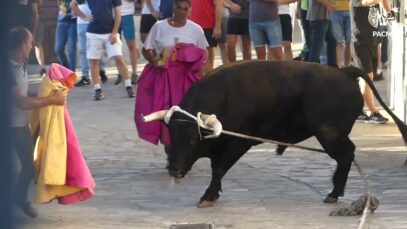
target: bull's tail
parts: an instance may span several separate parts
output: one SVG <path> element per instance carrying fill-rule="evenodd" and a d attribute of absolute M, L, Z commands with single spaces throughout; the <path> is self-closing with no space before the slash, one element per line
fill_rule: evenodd
<path fill-rule="evenodd" d="M 390 115 L 395 122 L 402 136 L 405 143 L 406 145 L 407 143 L 407 125 L 400 120 L 389 108 L 384 102 L 380 96 L 372 81 L 367 74 L 362 71 L 361 69 L 354 67 L 346 67 L 348 68 L 343 68 L 343 71 L 351 73 L 347 75 L 351 75 L 355 77 L 355 78 L 360 77 L 364 79 L 371 89 L 374 95 L 387 113 Z M 407 165 L 407 158 L 404 164 Z"/>

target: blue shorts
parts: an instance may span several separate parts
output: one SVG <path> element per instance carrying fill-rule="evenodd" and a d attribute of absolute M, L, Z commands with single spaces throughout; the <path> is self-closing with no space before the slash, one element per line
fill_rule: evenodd
<path fill-rule="evenodd" d="M 351 27 L 350 16 L 349 12 L 343 11 L 336 11 L 331 13 L 332 31 L 333 29 L 334 36 L 338 43 L 345 43 L 343 42 L 350 43 L 351 41 Z"/>
<path fill-rule="evenodd" d="M 263 46 L 267 44 L 270 48 L 279 47 L 283 46 L 282 45 L 282 31 L 281 27 L 280 20 L 267 21 L 263 22 L 250 22 L 250 19 L 249 21 L 249 29 L 250 37 L 253 43 L 253 46 L 256 47 Z"/>
<path fill-rule="evenodd" d="M 133 17 L 133 15 L 126 15 L 121 17 L 121 29 L 123 33 L 125 40 L 135 40 L 135 25 Z"/>

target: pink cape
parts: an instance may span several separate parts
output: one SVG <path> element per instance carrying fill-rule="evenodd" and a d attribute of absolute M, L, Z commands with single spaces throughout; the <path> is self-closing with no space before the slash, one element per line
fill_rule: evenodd
<path fill-rule="evenodd" d="M 134 119 L 138 132 L 140 138 L 157 145 L 159 140 L 164 144 L 169 144 L 170 140 L 168 128 L 163 123 L 156 121 L 145 123 L 141 120 L 141 115 L 147 115 L 153 112 L 169 108 L 180 103 L 182 98 L 193 83 L 201 79 L 197 72 L 205 65 L 206 51 L 192 44 L 178 44 L 170 50 L 170 57 L 164 67 L 164 69 L 158 70 L 150 65 L 146 65 L 138 82 L 135 106 Z M 172 53 L 176 52 L 176 60 L 171 60 Z"/>
<path fill-rule="evenodd" d="M 86 162 L 83 157 L 77 137 L 72 123 L 70 117 L 67 107 L 65 105 L 64 113 L 64 117 L 66 133 L 67 147 L 67 160 L 66 183 L 65 185 L 75 187 L 83 188 L 82 190 L 76 193 L 58 198 L 58 202 L 61 204 L 73 204 L 79 201 L 83 201 L 93 196 L 94 194 L 95 183 Z M 49 69 L 48 75 L 53 81 L 57 81 L 62 82 L 70 91 L 73 87 L 65 83 L 67 78 L 72 74 L 75 74 L 72 71 L 58 64 L 52 64 Z"/>

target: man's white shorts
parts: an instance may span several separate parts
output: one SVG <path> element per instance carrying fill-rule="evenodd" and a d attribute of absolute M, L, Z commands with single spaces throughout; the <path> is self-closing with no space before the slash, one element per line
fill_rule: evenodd
<path fill-rule="evenodd" d="M 101 58 L 103 54 L 103 47 L 106 47 L 108 58 L 111 58 L 115 56 L 121 56 L 122 54 L 122 43 L 120 39 L 120 35 L 118 33 L 117 36 L 117 41 L 113 44 L 110 43 L 110 34 L 102 34 L 88 33 L 87 31 L 86 35 L 87 39 L 87 59 L 101 59 Z"/>

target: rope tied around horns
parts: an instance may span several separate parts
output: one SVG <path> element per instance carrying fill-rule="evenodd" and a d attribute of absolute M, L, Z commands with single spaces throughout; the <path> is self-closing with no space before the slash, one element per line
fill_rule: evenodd
<path fill-rule="evenodd" d="M 211 138 L 217 138 L 222 134 L 255 141 L 280 145 L 295 148 L 318 152 L 326 153 L 324 150 L 316 148 L 293 144 L 247 135 L 230 131 L 224 130 L 221 126 L 221 130 L 219 133 L 215 133 L 203 137 L 200 128 L 202 128 L 211 131 L 215 130 L 207 124 L 212 122 L 216 119 L 216 115 L 207 115 L 200 112 L 195 116 L 177 106 L 173 106 L 169 111 L 163 120 L 168 124 L 171 117 L 174 112 L 177 111 L 182 113 L 196 121 L 197 125 L 198 132 L 201 140 Z M 365 194 L 358 199 L 352 203 L 350 207 L 341 208 L 337 210 L 331 211 L 330 216 L 354 216 L 363 214 L 360 220 L 359 229 L 363 228 L 369 209 L 372 214 L 377 209 L 379 204 L 379 200 L 371 195 L 369 182 L 362 169 L 356 159 L 354 159 L 354 163 L 365 185 Z"/>

